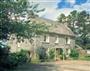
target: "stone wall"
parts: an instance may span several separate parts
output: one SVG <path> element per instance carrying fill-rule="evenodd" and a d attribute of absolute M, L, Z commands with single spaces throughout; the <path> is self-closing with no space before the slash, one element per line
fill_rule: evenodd
<path fill-rule="evenodd" d="M 42 46 L 46 48 L 65 48 L 63 47 L 68 48 L 73 48 L 75 46 L 75 42 L 74 38 L 67 36 L 65 36 L 53 34 L 46 34 L 44 35 L 38 36 L 36 38 L 36 46 L 38 47 Z M 49 36 L 49 42 L 45 42 L 44 40 L 44 36 L 47 35 L 45 36 Z M 66 42 L 66 38 L 70 37 L 68 38 L 70 38 L 70 44 L 67 44 Z M 55 43 L 57 36 L 58 36 L 59 42 L 57 43 Z"/>
<path fill-rule="evenodd" d="M 39 47 L 52 48 L 73 48 L 75 46 L 75 42 L 74 38 L 68 36 L 64 36 L 55 34 L 42 34 L 44 35 L 39 35 L 33 38 L 33 44 L 30 43 L 29 40 L 25 39 L 23 43 L 21 40 L 21 42 L 17 42 L 17 39 L 10 39 L 8 42 L 8 44 L 11 48 L 11 52 L 14 52 L 22 50 L 20 49 L 29 50 L 31 51 Z M 49 42 L 45 42 L 44 39 L 45 39 L 44 36 L 49 36 Z M 70 37 L 68 38 L 70 38 L 70 44 L 67 44 L 66 42 L 66 38 Z M 56 40 L 58 36 L 58 38 L 59 42 L 57 43 L 55 43 Z"/>

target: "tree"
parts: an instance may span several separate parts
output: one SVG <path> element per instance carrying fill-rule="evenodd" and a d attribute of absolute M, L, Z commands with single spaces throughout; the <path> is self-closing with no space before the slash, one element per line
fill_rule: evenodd
<path fill-rule="evenodd" d="M 12 68 L 13 63 L 10 63 L 7 59 L 9 58 L 10 60 L 9 55 L 9 51 L 10 50 L 6 51 L 7 48 L 5 44 L 5 48 L 4 50 L 4 45 L 2 49 L 2 44 L 1 40 L 5 40 L 4 39 L 6 40 L 9 39 L 12 34 L 14 34 L 17 38 L 18 40 L 26 38 L 29 39 L 36 34 L 41 34 L 41 32 L 45 30 L 47 27 L 43 24 L 37 24 L 33 22 L 32 23 L 30 18 L 37 16 L 37 13 L 42 11 L 45 9 L 42 9 L 38 10 L 38 4 L 34 4 L 34 5 L 29 3 L 28 0 L 0 0 L 0 71 L 4 71 L 5 67 L 8 68 L 9 64 L 8 66 L 9 63 Z M 7 71 L 6 69 L 5 71 Z"/>
<path fill-rule="evenodd" d="M 45 9 L 42 9 L 38 10 L 38 4 L 32 5 L 34 4 L 30 4 L 27 0 L 1 0 L 0 3 L 0 37 L 1 41 L 3 39 L 7 39 L 13 34 L 15 34 L 17 38 L 22 38 L 20 37 L 28 38 L 28 39 L 32 37 L 37 32 L 41 31 L 42 28 L 42 31 L 44 27 L 44 29 L 46 28 L 45 25 L 38 24 L 34 23 L 31 23 L 30 18 L 31 17 L 37 16 L 37 13 L 42 11 Z M 23 21 L 22 19 L 23 17 Z"/>
<path fill-rule="evenodd" d="M 90 34 L 90 15 L 85 11 L 78 12 L 75 10 L 73 11 L 67 16 L 66 15 L 67 21 L 65 22 L 69 23 L 66 25 L 75 33 L 76 37 L 76 43 L 83 46 L 84 47 L 88 44 L 90 44 L 89 40 L 90 40 L 89 38 L 90 36 L 87 35 Z M 58 19 L 59 21 L 61 20 L 59 19 Z M 60 17 L 61 17 L 61 16 L 60 15 Z"/>
<path fill-rule="evenodd" d="M 64 23 L 66 21 L 66 17 L 63 13 L 59 15 L 61 16 L 58 17 L 58 21 L 62 23 Z"/>
<path fill-rule="evenodd" d="M 68 21 L 67 20 L 68 24 L 68 25 L 75 34 L 75 25 L 77 21 L 78 14 L 76 10 L 72 11 L 67 17 Z"/>
<path fill-rule="evenodd" d="M 88 28 L 86 27 L 89 26 L 90 27 L 90 23 L 87 24 L 88 21 L 87 21 L 89 18 L 89 13 L 88 15 L 86 11 L 83 11 L 79 13 L 78 21 L 77 25 L 79 30 L 79 32 L 82 32 L 78 34 L 82 36 L 80 36 L 82 40 L 81 44 L 82 42 L 83 46 L 86 46 L 88 37 L 87 36 L 89 33 L 89 31 L 88 31 L 90 28 Z"/>

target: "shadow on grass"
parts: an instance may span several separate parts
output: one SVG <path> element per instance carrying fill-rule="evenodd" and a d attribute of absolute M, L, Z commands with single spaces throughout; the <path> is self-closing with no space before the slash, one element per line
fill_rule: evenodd
<path fill-rule="evenodd" d="M 20 66 L 15 70 L 13 71 L 59 71 L 57 68 L 57 66 L 50 64 L 25 64 Z"/>

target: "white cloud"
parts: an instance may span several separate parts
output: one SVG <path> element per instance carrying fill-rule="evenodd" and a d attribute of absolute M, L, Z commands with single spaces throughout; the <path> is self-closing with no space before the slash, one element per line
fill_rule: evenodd
<path fill-rule="evenodd" d="M 29 0 L 30 2 L 39 3 L 41 7 L 48 8 L 48 7 L 51 8 L 49 7 L 56 8 L 57 7 L 57 3 L 61 1 L 59 0 Z"/>
<path fill-rule="evenodd" d="M 73 10 L 71 9 L 63 8 L 65 9 L 50 9 L 50 11 L 47 11 L 45 16 L 44 17 L 49 19 L 56 20 L 57 20 L 58 16 L 62 13 L 66 15 L 66 16 Z"/>
<path fill-rule="evenodd" d="M 39 12 L 39 16 L 42 16 L 49 19 L 55 19 L 55 18 L 58 12 L 59 14 L 59 11 L 55 8 L 57 8 L 57 4 L 61 1 L 59 0 L 30 0 L 30 2 L 37 3 L 39 3 L 39 7 L 41 8 L 45 8 L 45 11 L 40 13 Z"/>
<path fill-rule="evenodd" d="M 90 12 L 90 3 L 85 3 L 81 5 L 76 5 L 75 4 L 74 9 L 80 11 L 85 10 Z"/>
<path fill-rule="evenodd" d="M 30 2 L 39 3 L 40 4 L 40 8 L 45 8 L 45 11 L 38 14 L 41 16 L 45 18 L 52 19 L 52 20 L 56 20 L 58 16 L 62 13 L 65 13 L 63 14 L 68 15 L 71 11 L 76 10 L 80 11 L 85 10 L 90 11 L 89 7 L 90 9 L 90 2 L 89 4 L 90 1 L 90 0 L 89 0 L 85 3 L 81 5 L 75 5 L 76 0 L 65 0 L 74 6 L 74 8 L 67 8 L 57 9 L 57 4 L 62 0 L 29 0 Z"/>
<path fill-rule="evenodd" d="M 65 0 L 68 2 L 72 4 L 75 4 L 76 0 Z"/>
<path fill-rule="evenodd" d="M 65 13 L 63 14 L 68 15 L 70 13 L 71 9 L 63 8 L 65 9 L 57 9 L 57 4 L 62 0 L 30 0 L 30 2 L 39 3 L 40 4 L 40 8 L 45 8 L 45 11 L 40 13 L 39 12 L 39 16 L 50 19 L 55 20 L 57 20 L 57 18 L 61 13 Z M 75 0 L 69 1 L 71 0 L 67 0 L 67 2 L 69 2 L 73 4 L 75 3 Z"/>

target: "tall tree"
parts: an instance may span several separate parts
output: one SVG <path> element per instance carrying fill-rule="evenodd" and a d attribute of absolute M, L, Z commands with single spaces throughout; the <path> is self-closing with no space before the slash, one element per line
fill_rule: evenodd
<path fill-rule="evenodd" d="M 78 23 L 76 24 L 78 27 L 79 34 L 81 39 L 82 39 L 82 42 L 80 42 L 84 45 L 82 46 L 86 46 L 88 37 L 87 36 L 89 33 L 89 31 L 88 31 L 90 28 L 88 28 L 86 27 L 89 26 L 90 27 L 90 22 L 87 20 L 90 20 L 89 13 L 88 15 L 86 11 L 83 11 L 79 13 L 78 19 Z M 88 21 L 88 24 L 87 23 Z"/>
<path fill-rule="evenodd" d="M 8 66 L 13 67 L 13 63 L 11 59 L 9 61 L 8 59 L 9 57 L 8 52 L 9 52 L 6 47 L 7 47 L 6 45 L 2 44 L 1 40 L 7 39 L 5 40 L 9 39 L 9 38 L 13 33 L 17 38 L 19 40 L 23 38 L 23 39 L 25 38 L 29 39 L 36 34 L 40 34 L 40 31 L 44 31 L 47 27 L 45 25 L 41 24 L 36 24 L 35 22 L 31 22 L 31 19 L 29 18 L 33 18 L 38 15 L 37 14 L 37 13 L 42 11 L 45 9 L 40 9 L 38 8 L 38 4 L 32 4 L 27 1 L 29 0 L 0 0 L 0 71 L 6 71 L 8 70 L 4 70 L 6 66 L 6 68 L 10 67 Z M 4 69 L 1 69 L 2 68 Z"/>
<path fill-rule="evenodd" d="M 58 21 L 62 23 L 64 23 L 66 21 L 66 17 L 63 13 L 59 15 L 61 16 L 58 17 Z"/>
<path fill-rule="evenodd" d="M 42 11 L 45 9 L 40 9 L 39 11 L 38 6 L 38 4 L 34 4 L 34 5 L 29 3 L 28 0 L 0 0 L 0 39 L 5 39 L 9 38 L 11 34 L 15 34 L 17 37 L 18 38 L 22 37 L 29 38 L 32 36 L 34 36 L 32 35 L 37 33 L 35 32 L 41 31 L 42 28 L 42 31 L 44 27 L 44 29 L 46 28 L 45 25 L 44 25 L 33 23 L 30 22 L 30 17 L 38 15 L 37 14 L 37 13 Z"/>
<path fill-rule="evenodd" d="M 67 17 L 66 15 L 67 21 L 65 21 L 69 24 L 66 26 L 70 27 L 70 28 L 76 35 L 76 40 L 77 42 L 75 43 L 85 46 L 89 43 L 90 44 L 88 41 L 90 40 L 89 38 L 90 36 L 87 34 L 90 34 L 90 15 L 85 11 L 78 12 L 76 10 L 72 11 Z M 59 21 L 63 18 L 57 20 L 59 20 Z M 60 15 L 60 17 L 61 17 L 61 16 Z"/>

